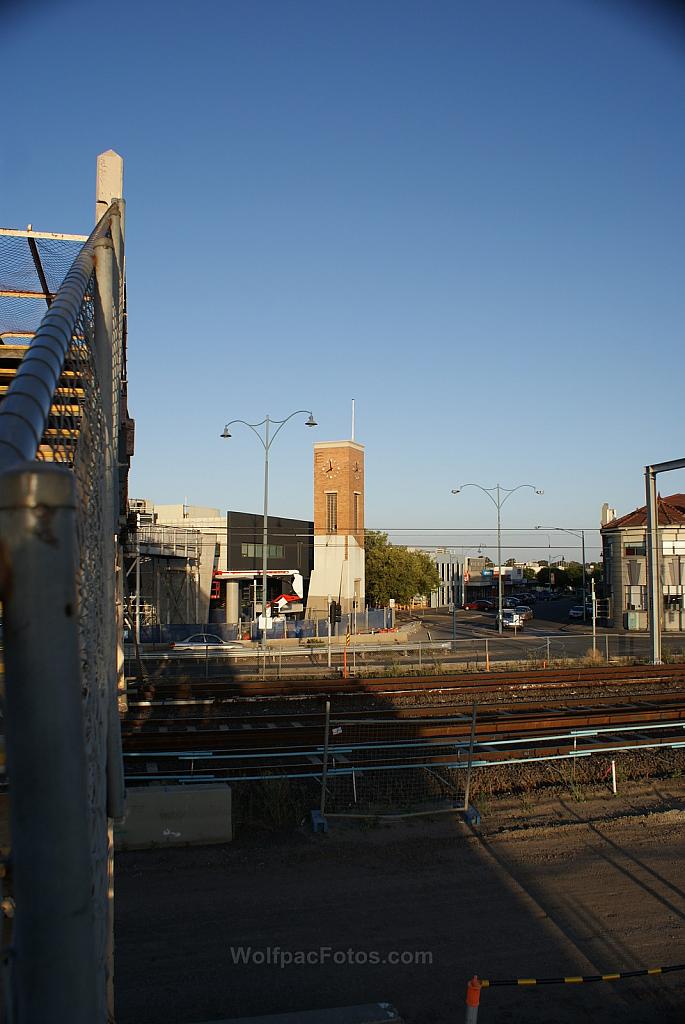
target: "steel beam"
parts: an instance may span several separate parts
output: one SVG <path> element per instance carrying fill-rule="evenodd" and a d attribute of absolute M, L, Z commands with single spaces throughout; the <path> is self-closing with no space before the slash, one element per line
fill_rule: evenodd
<path fill-rule="evenodd" d="M 645 477 L 647 524 L 646 542 L 647 552 L 647 579 L 649 628 L 651 648 L 651 659 L 653 664 L 660 664 L 662 655 L 661 644 L 663 593 L 660 580 L 660 565 L 658 503 L 656 485 L 656 474 L 685 468 L 685 459 L 678 459 L 646 466 L 644 471 Z"/>

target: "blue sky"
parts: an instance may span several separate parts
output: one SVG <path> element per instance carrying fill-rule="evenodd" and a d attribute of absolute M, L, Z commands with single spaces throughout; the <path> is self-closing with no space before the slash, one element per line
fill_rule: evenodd
<path fill-rule="evenodd" d="M 130 401 L 138 432 L 130 492 L 160 502 L 180 501 L 256 511 L 262 507 L 262 451 L 248 430 L 220 441 L 224 421 L 287 416 L 294 408 L 311 407 L 320 425 L 315 433 L 294 419 L 272 448 L 272 509 L 284 515 L 311 515 L 311 441 L 349 437 L 351 398 L 357 399 L 357 438 L 367 447 L 367 526 L 406 530 L 395 535 L 410 541 L 492 542 L 495 508 L 474 487 L 455 498 L 449 491 L 465 481 L 510 486 L 529 481 L 546 492 L 519 491 L 505 507 L 504 525 L 521 530 L 537 524 L 593 528 L 605 499 L 623 513 L 641 502 L 644 463 L 682 457 L 684 278 L 685 48 L 677 27 L 638 14 L 639 5 L 577 0 L 270 2 L 120 3 L 115 9 L 70 0 L 34 5 L 30 18 L 13 4 L 2 39 L 3 90 L 12 113 L 0 136 L 0 224 L 86 232 L 92 220 L 95 156 L 111 146 L 125 157 Z M 685 472 L 662 484 L 664 493 L 685 489 Z M 517 532 L 505 542 L 528 549 L 537 539 Z"/>

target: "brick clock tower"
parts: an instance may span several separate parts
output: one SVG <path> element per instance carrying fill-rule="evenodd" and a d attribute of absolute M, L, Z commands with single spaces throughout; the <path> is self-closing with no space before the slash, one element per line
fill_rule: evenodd
<path fill-rule="evenodd" d="M 350 441 L 319 442 L 314 445 L 314 566 L 310 581 L 307 606 L 307 618 L 322 618 L 328 615 L 328 599 L 340 602 L 343 613 L 351 612 L 355 607 L 361 611 L 365 606 L 364 499 L 364 447 L 356 442 Z"/>

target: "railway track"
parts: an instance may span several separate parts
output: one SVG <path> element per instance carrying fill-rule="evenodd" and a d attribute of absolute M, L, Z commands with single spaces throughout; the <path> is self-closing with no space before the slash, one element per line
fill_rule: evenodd
<path fill-rule="evenodd" d="M 214 722 L 210 718 L 196 724 L 176 720 L 149 723 L 124 731 L 124 754 L 171 754 L 194 752 L 268 754 L 321 748 L 324 740 L 324 716 L 312 713 L 299 716 L 235 716 Z M 580 699 L 562 704 L 502 704 L 481 706 L 477 714 L 476 737 L 479 742 L 499 738 L 527 740 L 530 736 L 611 727 L 631 728 L 656 723 L 685 723 L 685 693 L 681 692 L 658 699 L 643 697 L 624 702 L 608 699 L 593 706 Z M 335 718 L 350 745 L 368 745 L 380 733 L 387 742 L 427 741 L 432 742 L 460 741 L 471 733 L 471 715 L 468 710 L 442 707 L 436 708 L 390 710 L 378 713 L 343 713 Z"/>
<path fill-rule="evenodd" d="M 650 684 L 685 683 L 685 663 L 666 665 L 647 665 L 586 667 L 508 672 L 489 672 L 419 676 L 411 675 L 385 678 L 369 678 L 285 680 L 254 682 L 233 680 L 215 681 L 184 679 L 175 682 L 147 680 L 142 683 L 130 682 L 126 692 L 130 707 L 179 703 L 186 704 L 226 700 L 285 697 L 321 697 L 336 695 L 353 696 L 446 691 L 474 694 L 505 689 L 554 686 L 556 690 L 587 685 L 594 687 L 626 684 L 639 687 Z"/>
<path fill-rule="evenodd" d="M 314 709 L 300 698 L 374 697 L 373 705 L 334 709 L 337 756 L 373 761 L 374 768 L 410 767 L 416 758 L 426 765 L 454 767 L 468 749 L 472 724 L 471 705 L 477 705 L 474 755 L 482 764 L 535 756 L 561 757 L 614 749 L 649 747 L 658 742 L 685 746 L 685 665 L 660 666 L 610 666 L 557 670 L 358 680 L 313 680 L 272 683 L 185 683 L 169 692 L 168 684 L 139 692 L 139 699 L 129 699 L 129 709 L 122 722 L 126 775 L 129 782 L 251 779 L 282 774 L 314 778 L 321 773 L 325 726 L 324 710 Z M 448 703 L 378 707 L 378 698 L 416 693 L 448 695 Z M 479 697 L 495 691 L 504 699 L 479 703 Z M 592 695 L 578 696 L 577 688 L 591 689 Z"/>

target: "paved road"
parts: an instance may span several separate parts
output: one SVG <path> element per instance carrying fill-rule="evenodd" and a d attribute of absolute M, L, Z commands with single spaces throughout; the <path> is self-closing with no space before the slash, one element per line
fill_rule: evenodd
<path fill-rule="evenodd" d="M 579 635 L 592 633 L 592 625 L 590 617 L 586 622 L 568 619 L 568 610 L 579 602 L 573 599 L 563 599 L 554 601 L 538 602 L 533 606 L 534 618 L 526 622 L 523 630 L 524 634 L 543 636 L 558 634 L 565 635 Z M 456 619 L 457 638 L 484 637 L 497 633 L 495 618 L 493 614 L 458 609 Z M 452 613 L 442 609 L 432 609 L 420 612 L 413 616 L 404 614 L 399 617 L 400 624 L 410 618 L 419 619 L 435 639 L 452 638 Z M 597 633 L 601 634 L 614 632 L 598 626 Z"/>

